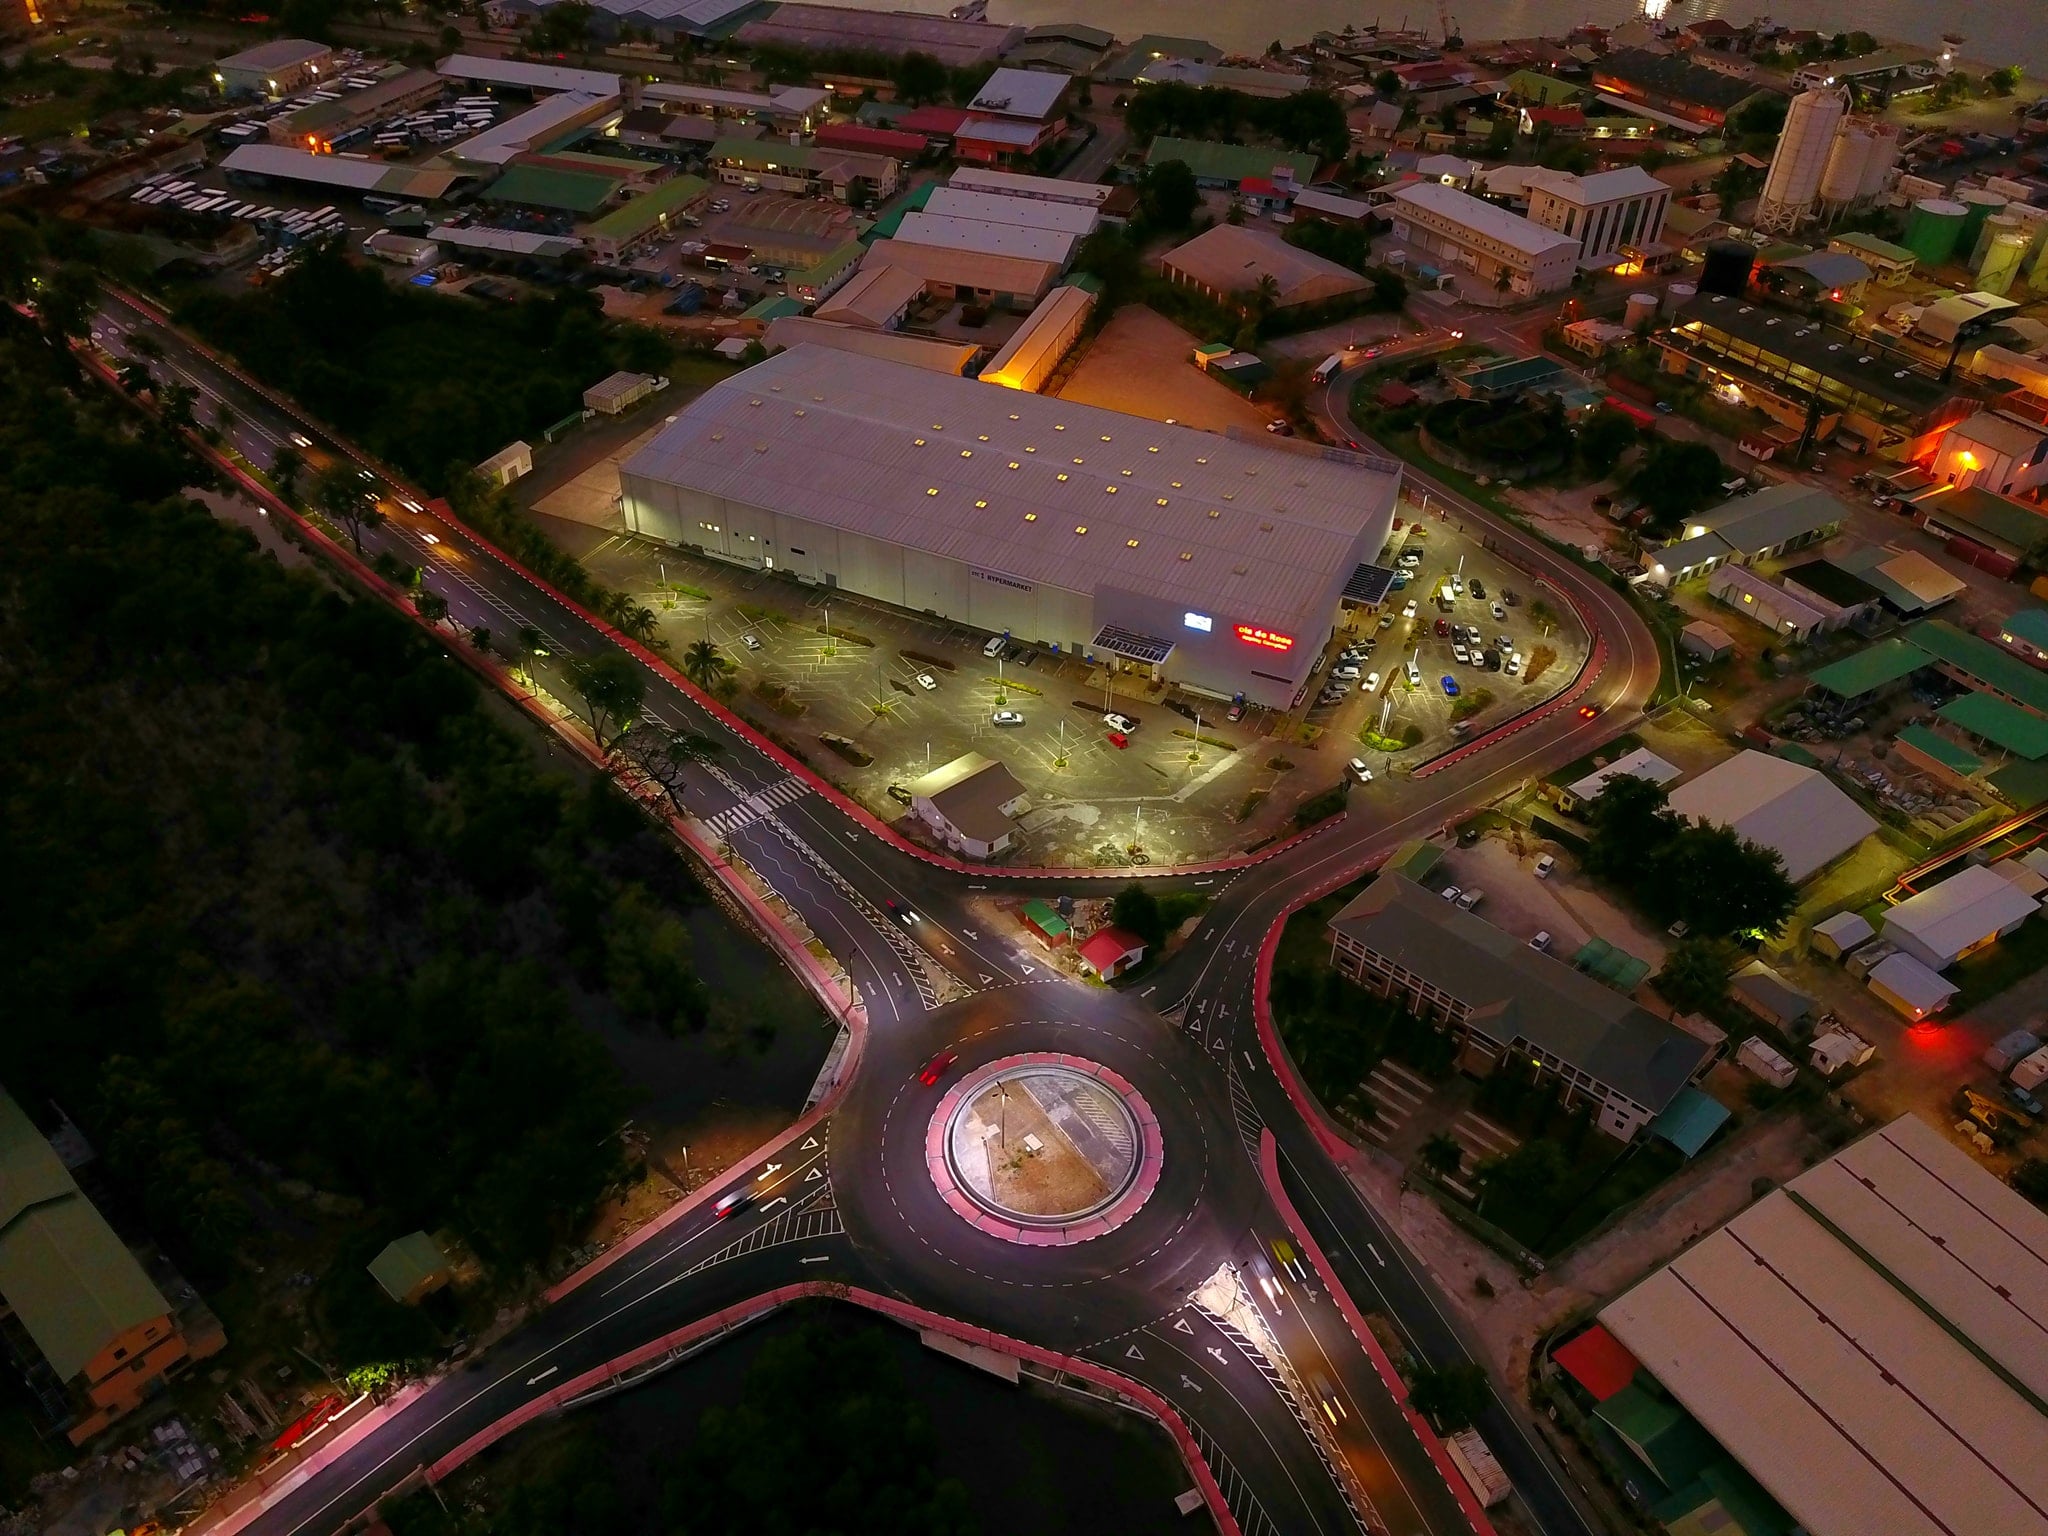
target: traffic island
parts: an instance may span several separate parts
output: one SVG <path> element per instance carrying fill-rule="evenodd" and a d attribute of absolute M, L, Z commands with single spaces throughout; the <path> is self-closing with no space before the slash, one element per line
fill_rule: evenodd
<path fill-rule="evenodd" d="M 1023 1246 L 1067 1246 L 1112 1232 L 1137 1214 L 1158 1184 L 1163 1158 L 1163 1138 L 1151 1108 L 1128 1080 L 1101 1064 L 1057 1053 L 1032 1053 L 998 1059 L 967 1075 L 942 1098 L 929 1123 L 926 1138 L 926 1167 L 946 1205 L 977 1230 Z"/>

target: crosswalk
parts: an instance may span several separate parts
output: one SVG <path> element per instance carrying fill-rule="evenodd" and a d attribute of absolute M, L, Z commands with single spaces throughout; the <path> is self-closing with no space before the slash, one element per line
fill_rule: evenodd
<path fill-rule="evenodd" d="M 713 833 L 726 838 L 749 824 L 798 799 L 810 789 L 806 782 L 793 775 L 749 796 L 737 804 L 704 819 L 704 823 Z"/>
<path fill-rule="evenodd" d="M 1382 1145 L 1389 1143 L 1407 1120 L 1433 1091 L 1433 1085 L 1417 1074 L 1389 1060 L 1382 1059 L 1371 1071 L 1360 1087 L 1373 1101 L 1378 1113 L 1367 1128 L 1367 1134 Z"/>

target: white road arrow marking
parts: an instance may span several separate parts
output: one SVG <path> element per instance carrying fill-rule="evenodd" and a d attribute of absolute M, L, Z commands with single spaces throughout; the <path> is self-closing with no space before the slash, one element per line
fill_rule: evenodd
<path fill-rule="evenodd" d="M 1126 1358 L 1134 1359 L 1142 1361 L 1145 1358 L 1139 1348 L 1134 1343 L 1126 1349 Z"/>
<path fill-rule="evenodd" d="M 1210 1346 L 1207 1351 L 1221 1364 L 1227 1362 L 1224 1351 L 1220 1347 Z"/>
<path fill-rule="evenodd" d="M 970 929 L 963 928 L 961 931 L 966 938 L 978 941 L 980 937 L 977 931 Z"/>
<path fill-rule="evenodd" d="M 1257 1064 L 1248 1049 L 1247 1050 L 1243 1053 L 1250 1069 L 1256 1070 Z"/>
<path fill-rule="evenodd" d="M 1198 1392 L 1202 1392 L 1203 1388 L 1183 1373 L 1179 1378 L 1182 1385 Z"/>
<path fill-rule="evenodd" d="M 559 1372 L 559 1365 L 550 1367 L 531 1378 L 527 1378 L 527 1386 L 533 1386 Z"/>
<path fill-rule="evenodd" d="M 765 1214 L 765 1212 L 780 1204 L 786 1203 L 787 1196 L 778 1196 L 766 1202 L 760 1208 L 761 1212 Z"/>
<path fill-rule="evenodd" d="M 802 1258 L 799 1262 L 803 1264 L 810 1264 L 829 1261 L 830 1255 L 822 1255 Z"/>
<path fill-rule="evenodd" d="M 764 1181 L 782 1168 L 782 1164 L 770 1162 L 757 1177 L 757 1181 Z"/>
<path fill-rule="evenodd" d="M 1367 1247 L 1375 1263 L 1383 1267 L 1385 1262 L 1374 1245 L 1368 1242 Z"/>

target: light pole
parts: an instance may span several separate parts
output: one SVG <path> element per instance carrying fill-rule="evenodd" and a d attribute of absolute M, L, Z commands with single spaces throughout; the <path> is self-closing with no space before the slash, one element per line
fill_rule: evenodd
<path fill-rule="evenodd" d="M 1006 1119 L 1007 1115 L 1007 1084 L 999 1084 L 999 1147 L 1003 1150 L 1007 1151 Z"/>

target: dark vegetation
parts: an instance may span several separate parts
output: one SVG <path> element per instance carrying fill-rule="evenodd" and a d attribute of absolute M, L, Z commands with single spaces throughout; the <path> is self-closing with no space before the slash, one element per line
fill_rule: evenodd
<path fill-rule="evenodd" d="M 1703 938 L 1773 933 L 1797 905 L 1797 892 L 1776 852 L 1739 837 L 1730 827 L 1686 820 L 1669 810 L 1664 789 L 1643 779 L 1625 774 L 1610 780 L 1583 813 L 1593 832 L 1584 855 L 1587 871 L 1628 891 L 1640 907 L 1661 924 L 1681 920 Z"/>
<path fill-rule="evenodd" d="M 1343 160 L 1350 154 L 1350 137 L 1342 105 L 1329 91 L 1309 90 L 1274 99 L 1256 98 L 1231 90 L 1165 82 L 1133 91 L 1125 115 L 1126 130 L 1141 145 L 1158 136 L 1231 142 L 1264 139 L 1297 151 L 1314 152 L 1326 160 Z"/>
<path fill-rule="evenodd" d="M 494 310 L 399 285 L 333 252 L 313 255 L 280 282 L 235 297 L 209 290 L 192 293 L 179 308 L 177 318 L 363 447 L 439 493 L 452 489 L 466 469 L 517 439 L 533 437 L 581 406 L 582 390 L 618 368 L 664 374 L 674 358 L 668 342 L 653 331 L 605 321 L 595 295 L 571 290 L 530 297 L 509 309 Z"/>
<path fill-rule="evenodd" d="M 1648 516 L 1648 530 L 1656 534 L 1669 534 L 1688 516 L 1725 499 L 1721 488 L 1731 474 L 1712 448 L 1701 442 L 1675 440 L 1655 434 L 1628 483 L 1628 490 L 1639 498 Z"/>
<path fill-rule="evenodd" d="M 179 493 L 206 476 L 176 441 L 68 372 L 68 361 L 9 315 L 0 329 L 0 495 L 8 509 L 0 590 L 0 780 L 0 904 L 12 945 L 6 1084 L 26 1105 L 60 1102 L 84 1126 L 155 1232 L 204 1284 L 244 1249 L 271 1181 L 284 1176 L 365 1204 L 379 1231 L 451 1226 L 502 1274 L 546 1259 L 619 1175 L 620 1081 L 589 1025 L 605 1019 L 652 1031 L 697 1031 L 712 1014 L 672 909 L 698 898 L 676 859 L 613 790 L 543 776 L 529 745 L 493 722 L 467 673 L 397 616 L 279 567 Z"/>
<path fill-rule="evenodd" d="M 1519 479 L 1533 468 L 1555 463 L 1570 441 L 1561 403 L 1554 398 L 1529 396 L 1501 400 L 1447 399 L 1430 406 L 1421 422 L 1433 439 L 1478 459 L 1514 468 Z"/>

